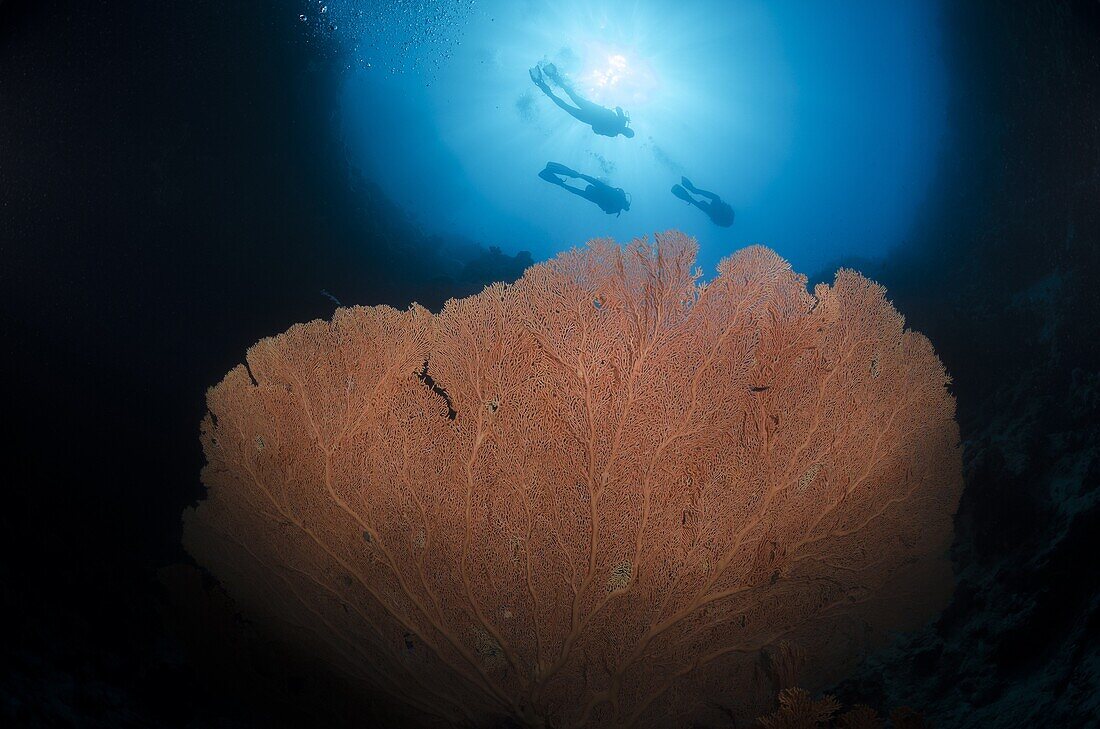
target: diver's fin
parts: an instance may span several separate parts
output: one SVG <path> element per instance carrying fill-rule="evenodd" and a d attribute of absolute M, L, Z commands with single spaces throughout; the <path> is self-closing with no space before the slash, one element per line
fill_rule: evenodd
<path fill-rule="evenodd" d="M 696 189 L 692 182 L 688 178 L 682 177 L 681 185 L 686 188 L 693 191 L 696 191 Z"/>
<path fill-rule="evenodd" d="M 541 70 L 537 65 L 529 69 L 529 74 L 533 82 L 537 85 L 541 85 L 545 83 Z"/>
<path fill-rule="evenodd" d="M 555 64 L 551 63 L 547 63 L 543 65 L 541 70 L 549 77 L 560 84 L 561 79 Z"/>
<path fill-rule="evenodd" d="M 677 197 L 687 202 L 692 202 L 691 198 L 687 191 L 681 185 L 677 184 L 671 188 L 671 192 Z"/>
<path fill-rule="evenodd" d="M 553 184 L 560 185 L 564 184 L 561 179 L 556 176 L 548 169 L 543 169 L 538 174 L 539 177 L 544 180 Z"/>
<path fill-rule="evenodd" d="M 559 174 L 568 175 L 576 178 L 579 174 L 574 170 L 562 164 L 554 162 L 548 162 L 545 168 L 545 170 L 555 174 Z"/>

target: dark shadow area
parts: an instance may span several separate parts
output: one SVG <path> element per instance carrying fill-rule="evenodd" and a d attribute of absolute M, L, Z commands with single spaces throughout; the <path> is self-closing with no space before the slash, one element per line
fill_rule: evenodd
<path fill-rule="evenodd" d="M 298 322 L 331 315 L 335 304 L 322 289 L 344 303 L 440 306 L 446 298 L 473 293 L 492 280 L 514 280 L 532 261 L 470 242 L 453 243 L 425 235 L 370 182 L 352 176 L 332 128 L 334 62 L 301 31 L 296 2 L 36 3 L 8 0 L 0 5 L 0 310 L 7 464 L 0 529 L 4 607 L 18 619 L 8 627 L 0 678 L 0 715 L 20 726 L 336 726 L 383 710 L 340 696 L 338 681 L 246 628 L 231 640 L 234 617 L 213 585 L 194 579 L 163 583 L 161 567 L 188 561 L 180 545 L 180 512 L 201 495 L 198 429 L 206 390 L 242 359 L 248 344 Z"/>
<path fill-rule="evenodd" d="M 887 706 L 905 704 L 923 709 L 937 727 L 1098 726 L 1100 714 L 1100 572 L 1093 561 L 1100 552 L 1100 328 L 1100 125 L 1100 4 L 1081 2 L 1014 2 L 991 9 L 964 3 L 947 4 L 948 61 L 953 72 L 952 132 L 936 190 L 911 245 L 875 269 L 852 263 L 882 282 L 912 327 L 928 335 L 953 376 L 964 449 L 966 487 L 957 517 L 954 557 L 959 583 L 953 603 L 937 623 L 876 658 L 840 691 L 843 698 Z"/>

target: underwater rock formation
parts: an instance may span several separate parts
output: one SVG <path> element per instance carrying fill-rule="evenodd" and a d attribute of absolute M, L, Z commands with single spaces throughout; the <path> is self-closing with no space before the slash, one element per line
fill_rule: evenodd
<path fill-rule="evenodd" d="M 450 300 L 437 316 L 422 308 L 356 307 L 260 341 L 209 395 L 202 431 L 208 498 L 185 516 L 185 545 L 247 612 L 352 677 L 391 693 L 420 717 L 473 725 L 508 718 L 530 726 L 659 726 L 728 716 L 750 719 L 771 708 L 777 691 L 795 684 L 815 690 L 841 678 L 886 632 L 915 627 L 944 607 L 953 585 L 947 550 L 962 483 L 955 406 L 943 367 L 925 336 L 907 330 L 880 286 L 847 269 L 809 294 L 803 278 L 766 247 L 750 247 L 721 262 L 717 279 L 700 284 L 693 240 L 671 233 L 624 247 L 602 239 L 531 268 L 513 285 L 493 284 L 476 296 Z M 775 656 L 801 656 L 775 671 Z"/>

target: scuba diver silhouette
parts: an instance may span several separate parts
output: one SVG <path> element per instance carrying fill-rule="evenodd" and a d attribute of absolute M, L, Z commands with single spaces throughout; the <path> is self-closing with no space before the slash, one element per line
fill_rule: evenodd
<path fill-rule="evenodd" d="M 561 187 L 596 204 L 607 214 L 614 214 L 618 217 L 622 212 L 630 210 L 630 200 L 628 194 L 621 188 L 615 188 L 597 179 L 575 171 L 561 164 L 553 162 L 548 162 L 545 168 L 537 175 L 546 181 Z M 583 190 L 566 184 L 562 177 L 577 178 L 589 183 Z"/>
<path fill-rule="evenodd" d="M 546 64 L 542 66 L 537 65 L 529 70 L 532 81 L 558 106 L 580 121 L 591 126 L 594 133 L 604 136 L 614 137 L 620 134 L 628 138 L 634 137 L 636 132 L 628 126 L 629 116 L 618 106 L 614 111 L 590 101 L 578 93 L 558 72 L 554 64 Z M 576 107 L 571 106 L 552 92 L 544 77 L 549 77 L 569 95 Z"/>
<path fill-rule="evenodd" d="M 695 206 L 707 214 L 714 223 L 721 227 L 730 227 L 734 221 L 734 212 L 731 206 L 723 201 L 714 193 L 696 188 L 688 178 L 682 177 L 681 184 L 674 185 L 671 191 L 677 197 Z M 689 194 L 688 190 L 698 195 L 709 199 L 705 202 L 696 199 Z"/>

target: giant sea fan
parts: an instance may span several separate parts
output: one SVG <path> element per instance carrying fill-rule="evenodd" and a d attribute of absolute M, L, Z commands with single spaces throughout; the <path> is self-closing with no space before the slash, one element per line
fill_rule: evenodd
<path fill-rule="evenodd" d="M 208 394 L 209 414 L 202 426 L 208 498 L 186 516 L 185 543 L 244 609 L 349 675 L 395 695 L 421 718 L 474 726 L 508 716 L 530 726 L 681 726 L 716 715 L 756 716 L 790 680 L 812 689 L 837 679 L 885 632 L 916 626 L 942 608 L 953 584 L 946 552 L 962 481 L 958 437 L 945 371 L 925 337 L 907 330 L 879 286 L 846 269 L 810 294 L 804 279 L 767 248 L 750 247 L 721 262 L 718 278 L 702 285 L 693 269 L 695 244 L 676 232 L 623 247 L 602 239 L 529 269 L 520 281 L 447 303 L 439 316 L 422 309 L 351 308 L 262 341 Z M 801 666 L 763 671 L 769 655 L 805 655 Z"/>

